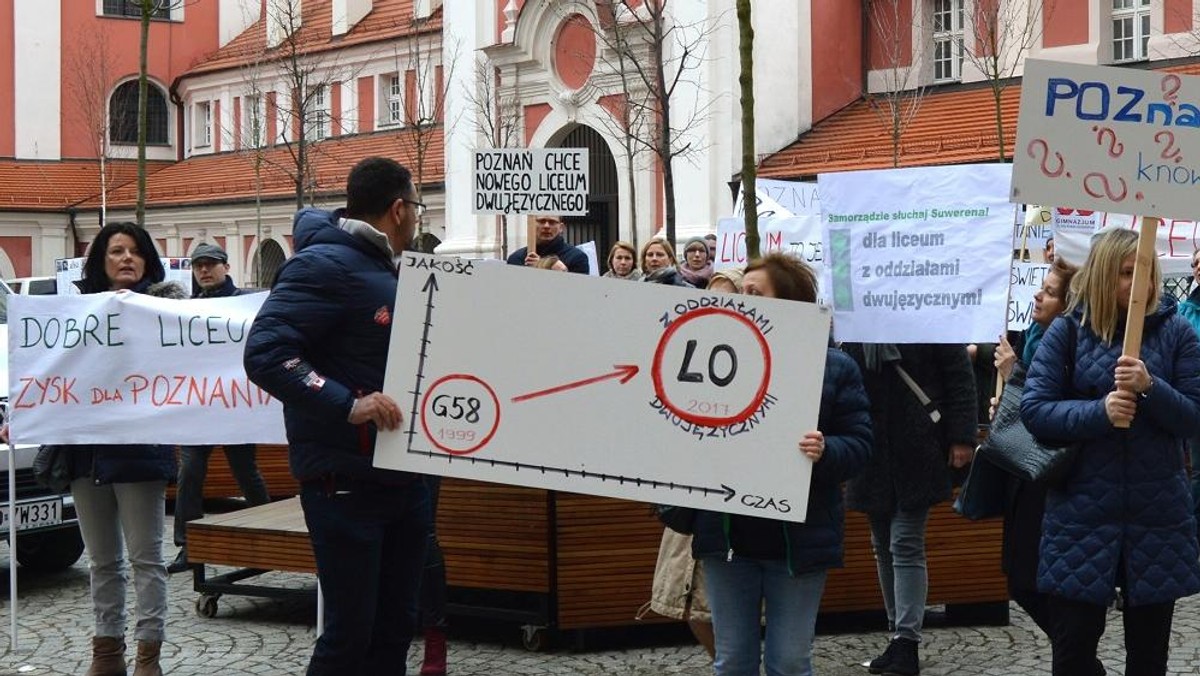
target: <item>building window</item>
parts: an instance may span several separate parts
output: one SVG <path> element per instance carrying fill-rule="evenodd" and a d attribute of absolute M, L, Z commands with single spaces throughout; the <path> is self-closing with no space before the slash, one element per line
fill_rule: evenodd
<path fill-rule="evenodd" d="M 934 0 L 933 7 L 934 78 L 935 82 L 957 81 L 961 79 L 961 69 L 963 57 L 964 10 L 963 0 Z"/>
<path fill-rule="evenodd" d="M 138 80 L 130 80 L 118 86 L 113 92 L 109 101 L 109 130 L 110 142 L 114 144 L 136 144 L 138 132 Z M 169 113 L 166 99 L 161 90 L 152 83 L 147 83 L 147 126 L 146 143 L 164 145 L 169 144 L 168 133 Z"/>
<path fill-rule="evenodd" d="M 1148 58 L 1147 50 L 1150 31 L 1150 10 L 1151 0 L 1113 0 L 1112 22 L 1113 36 L 1113 61 L 1123 62 L 1144 60 Z"/>
<path fill-rule="evenodd" d="M 400 125 L 404 124 L 403 92 L 404 84 L 404 79 L 401 73 L 392 73 L 381 77 L 380 98 L 380 113 L 379 117 L 381 126 Z"/>
<path fill-rule="evenodd" d="M 198 103 L 194 106 L 193 125 L 193 143 L 195 147 L 208 147 L 212 145 L 212 103 L 207 101 Z"/>
<path fill-rule="evenodd" d="M 103 0 L 103 15 L 108 16 L 141 17 L 142 7 L 142 0 Z M 150 11 L 151 18 L 169 20 L 171 16 L 171 2 L 164 0 L 157 0 Z"/>
<path fill-rule="evenodd" d="M 309 122 L 305 137 L 310 141 L 320 141 L 330 136 L 330 114 L 327 104 L 326 88 L 324 84 L 310 89 L 306 116 Z"/>
<path fill-rule="evenodd" d="M 243 146 L 256 148 L 263 145 L 264 129 L 264 111 L 262 107 L 261 98 L 258 94 L 245 96 L 242 101 L 242 120 L 241 125 Z"/>

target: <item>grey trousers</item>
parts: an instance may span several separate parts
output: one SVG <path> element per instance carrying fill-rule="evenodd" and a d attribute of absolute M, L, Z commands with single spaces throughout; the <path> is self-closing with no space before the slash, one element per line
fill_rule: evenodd
<path fill-rule="evenodd" d="M 174 543 L 181 547 L 186 546 L 186 523 L 203 516 L 203 487 L 206 477 L 209 458 L 213 450 L 213 446 L 181 446 L 181 459 L 178 475 L 174 516 Z M 232 474 L 250 506 L 265 504 L 270 500 L 265 482 L 256 464 L 256 445 L 225 445 L 224 451 Z"/>
<path fill-rule="evenodd" d="M 124 637 L 126 626 L 126 546 L 132 569 L 136 598 L 136 622 L 134 636 L 136 640 L 164 641 L 167 610 L 167 571 L 163 556 L 166 481 L 155 481 L 94 485 L 90 477 L 72 481 L 71 486 L 83 540 L 90 559 L 90 585 L 95 621 L 95 635 L 102 637 Z"/>
<path fill-rule="evenodd" d="M 894 628 L 894 637 L 920 642 L 928 589 L 928 580 L 925 547 L 925 537 L 929 508 L 910 510 L 901 510 L 889 516 L 870 515 L 870 526 L 880 585 L 890 626 Z"/>

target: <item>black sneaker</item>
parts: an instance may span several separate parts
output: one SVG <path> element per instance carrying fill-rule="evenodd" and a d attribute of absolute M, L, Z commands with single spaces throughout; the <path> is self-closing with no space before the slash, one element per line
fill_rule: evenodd
<path fill-rule="evenodd" d="M 893 639 L 888 645 L 884 652 L 878 657 L 870 661 L 867 666 L 870 674 L 883 674 L 886 670 L 892 664 L 899 649 L 897 646 L 898 639 Z"/>
<path fill-rule="evenodd" d="M 893 640 L 890 650 L 895 646 L 891 661 L 882 672 L 886 676 L 920 676 L 918 642 L 903 638 L 898 638 Z"/>
<path fill-rule="evenodd" d="M 187 552 L 186 547 L 180 549 L 176 557 L 167 567 L 167 571 L 169 574 L 173 574 L 185 572 L 189 570 L 193 567 L 187 560 Z"/>

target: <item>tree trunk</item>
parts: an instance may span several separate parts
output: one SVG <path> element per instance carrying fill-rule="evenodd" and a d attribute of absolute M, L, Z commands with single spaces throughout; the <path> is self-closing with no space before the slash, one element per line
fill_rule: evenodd
<path fill-rule="evenodd" d="M 144 227 L 145 223 L 146 188 L 146 146 L 148 121 L 147 117 L 148 111 L 147 101 L 148 93 L 147 68 L 148 40 L 151 14 L 155 0 L 142 0 L 141 13 L 139 56 L 137 156 L 137 192 L 135 218 L 137 224 Z"/>
<path fill-rule="evenodd" d="M 673 248 L 675 244 L 675 192 L 672 162 L 673 158 L 672 146 L 671 103 L 666 80 L 664 58 L 664 37 L 663 24 L 665 20 L 664 2 L 659 0 L 654 10 L 654 44 L 655 76 L 660 116 L 658 134 L 658 155 L 662 165 L 665 211 L 664 235 Z"/>
<path fill-rule="evenodd" d="M 751 19 L 751 0 L 737 0 L 737 14 L 740 38 L 739 42 L 740 62 L 739 82 L 741 93 L 742 131 L 742 180 L 744 223 L 746 235 L 746 252 L 748 261 L 760 258 L 760 245 L 756 191 L 755 112 L 753 69 L 753 54 L 754 32 Z"/>

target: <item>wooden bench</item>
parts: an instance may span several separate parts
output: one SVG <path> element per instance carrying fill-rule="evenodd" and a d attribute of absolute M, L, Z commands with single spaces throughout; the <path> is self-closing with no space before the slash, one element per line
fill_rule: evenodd
<path fill-rule="evenodd" d="M 296 496 L 299 491 L 298 484 L 292 476 L 288 464 L 288 450 L 286 445 L 274 445 L 262 444 L 257 447 L 256 460 L 270 495 L 275 498 Z M 242 493 L 233 476 L 221 446 L 216 446 L 210 457 L 204 487 L 204 498 L 219 498 L 240 497 Z M 174 499 L 176 488 L 173 484 L 168 488 L 168 499 Z"/>
<path fill-rule="evenodd" d="M 662 528 L 645 503 L 445 478 L 442 483 L 438 520 L 439 538 L 446 558 L 448 582 L 452 588 L 521 592 L 546 598 L 544 624 L 563 630 L 634 624 L 637 611 L 649 598 Z M 298 572 L 316 572 L 298 497 L 292 499 L 189 522 L 189 560 L 201 563 Z M 930 604 L 1006 603 L 1006 581 L 1000 569 L 1001 523 L 997 520 L 972 523 L 958 516 L 944 503 L 931 512 L 927 538 Z M 867 519 L 853 511 L 847 515 L 845 568 L 830 573 L 821 607 L 822 613 L 882 609 Z"/>

